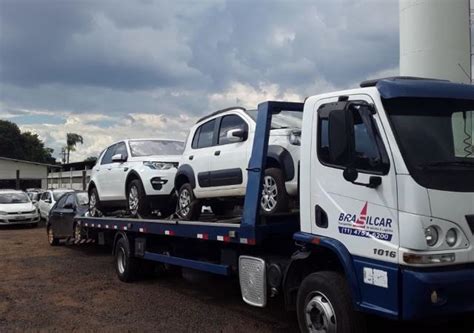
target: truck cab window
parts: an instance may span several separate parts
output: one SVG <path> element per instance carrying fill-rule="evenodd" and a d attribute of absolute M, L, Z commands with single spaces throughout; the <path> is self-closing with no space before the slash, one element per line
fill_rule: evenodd
<path fill-rule="evenodd" d="M 357 171 L 372 173 L 386 173 L 388 169 L 388 165 L 382 162 L 382 158 L 380 153 L 385 147 L 378 147 L 376 142 L 372 140 L 369 134 L 369 128 L 362 118 L 359 110 L 352 111 L 354 123 L 353 131 L 354 135 L 354 150 L 351 164 Z M 332 161 L 329 152 L 330 147 L 329 142 L 329 114 L 333 109 L 327 105 L 323 105 L 318 112 L 318 156 L 320 161 L 325 165 L 337 168 L 342 168 L 347 166 L 338 161 Z M 373 119 L 370 119 L 370 125 L 375 131 L 375 135 L 380 136 Z"/>

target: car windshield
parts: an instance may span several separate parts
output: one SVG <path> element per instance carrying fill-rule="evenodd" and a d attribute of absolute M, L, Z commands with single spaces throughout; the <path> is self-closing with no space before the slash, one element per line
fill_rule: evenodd
<path fill-rule="evenodd" d="M 0 204 L 6 204 L 25 203 L 30 202 L 30 200 L 27 194 L 25 193 L 0 193 Z"/>
<path fill-rule="evenodd" d="M 441 190 L 470 192 L 474 191 L 474 148 L 473 150 L 474 101 L 446 99 L 424 98 L 400 98 L 391 100 L 384 100 L 384 106 L 387 112 L 405 162 L 413 178 L 424 187 Z"/>
<path fill-rule="evenodd" d="M 78 205 L 83 206 L 87 206 L 89 202 L 88 194 L 85 192 L 78 192 L 77 195 L 77 201 Z"/>
<path fill-rule="evenodd" d="M 284 110 L 279 113 L 272 116 L 272 120 L 271 127 L 273 129 L 281 129 L 286 128 L 297 129 L 301 129 L 302 119 L 303 113 L 298 111 L 290 111 Z M 256 122 L 257 118 L 257 110 L 248 110 L 246 111 Z"/>
<path fill-rule="evenodd" d="M 54 200 L 57 201 L 61 198 L 61 196 L 68 192 L 72 192 L 70 191 L 54 191 L 53 194 Z"/>
<path fill-rule="evenodd" d="M 129 143 L 132 156 L 136 157 L 156 155 L 181 155 L 183 151 L 184 147 L 183 142 L 179 141 L 161 140 L 130 140 Z"/>

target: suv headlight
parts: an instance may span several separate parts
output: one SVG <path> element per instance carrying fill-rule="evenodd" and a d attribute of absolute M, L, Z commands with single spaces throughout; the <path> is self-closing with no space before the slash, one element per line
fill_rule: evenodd
<path fill-rule="evenodd" d="M 146 161 L 142 163 L 144 164 L 144 165 L 152 169 L 161 170 L 167 170 L 178 166 L 178 163 L 176 162 L 158 162 L 150 161 Z"/>
<path fill-rule="evenodd" d="M 439 237 L 439 233 L 436 226 L 432 225 L 428 227 L 426 227 L 424 232 L 425 234 L 425 238 L 427 245 L 431 247 L 436 245 L 438 241 Z"/>
<path fill-rule="evenodd" d="M 291 132 L 289 136 L 289 142 L 294 145 L 300 146 L 301 144 L 301 130 L 295 130 Z"/>

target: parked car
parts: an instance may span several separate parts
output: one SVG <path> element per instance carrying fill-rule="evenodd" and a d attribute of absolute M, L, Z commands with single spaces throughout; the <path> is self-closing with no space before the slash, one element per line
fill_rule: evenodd
<path fill-rule="evenodd" d="M 35 206 L 36 207 L 38 208 L 39 206 L 39 202 L 41 195 L 43 192 L 43 190 L 41 189 L 30 188 L 25 190 L 26 193 L 29 197 Z"/>
<path fill-rule="evenodd" d="M 256 122 L 257 111 L 236 107 L 218 111 L 201 119 L 192 127 L 183 153 L 175 180 L 175 187 L 178 191 L 178 212 L 184 220 L 198 219 L 203 204 L 210 205 L 216 215 L 225 215 L 234 209 L 235 204 L 241 202 L 245 194 L 247 182 L 247 168 L 252 149 Z M 297 176 L 298 163 L 300 155 L 301 112 L 284 111 L 273 116 L 262 192 L 261 209 L 264 214 L 288 211 L 289 197 L 294 198 L 298 195 Z"/>
<path fill-rule="evenodd" d="M 50 209 L 53 207 L 56 202 L 60 199 L 62 195 L 69 192 L 73 192 L 73 190 L 71 189 L 49 189 L 42 193 L 42 194 L 38 203 L 38 207 L 40 211 L 40 214 L 41 218 L 47 219 L 48 218 Z"/>
<path fill-rule="evenodd" d="M 16 190 L 0 190 L 0 225 L 24 224 L 28 224 L 32 226 L 37 226 L 40 219 L 38 210 L 25 192 Z"/>
<path fill-rule="evenodd" d="M 74 217 L 77 215 L 82 215 L 88 211 L 88 193 L 85 191 L 79 191 L 75 192 L 65 193 L 55 204 L 50 211 L 48 221 L 46 227 L 48 238 L 50 245 L 58 245 L 60 239 L 68 238 L 72 237 L 76 239 L 80 239 L 81 231 L 80 227 L 76 227 L 74 223 Z"/>
<path fill-rule="evenodd" d="M 90 212 L 93 217 L 105 211 L 115 209 L 126 209 L 132 216 L 147 216 L 154 210 L 158 210 L 163 217 L 167 216 L 174 212 L 176 206 L 175 201 L 174 180 L 179 160 L 183 150 L 183 141 L 159 139 L 137 139 L 123 140 L 115 143 L 103 151 L 92 171 L 91 178 L 88 188 Z"/>

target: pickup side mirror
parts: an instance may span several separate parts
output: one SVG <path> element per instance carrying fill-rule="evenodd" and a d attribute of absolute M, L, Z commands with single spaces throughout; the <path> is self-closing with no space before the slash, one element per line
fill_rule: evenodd
<path fill-rule="evenodd" d="M 226 139 L 230 142 L 240 142 L 245 140 L 247 135 L 247 133 L 245 130 L 241 129 L 232 129 L 228 131 L 226 135 Z"/>
<path fill-rule="evenodd" d="M 112 162 L 125 162 L 127 160 L 127 156 L 125 156 L 121 154 L 116 154 L 112 156 Z"/>

